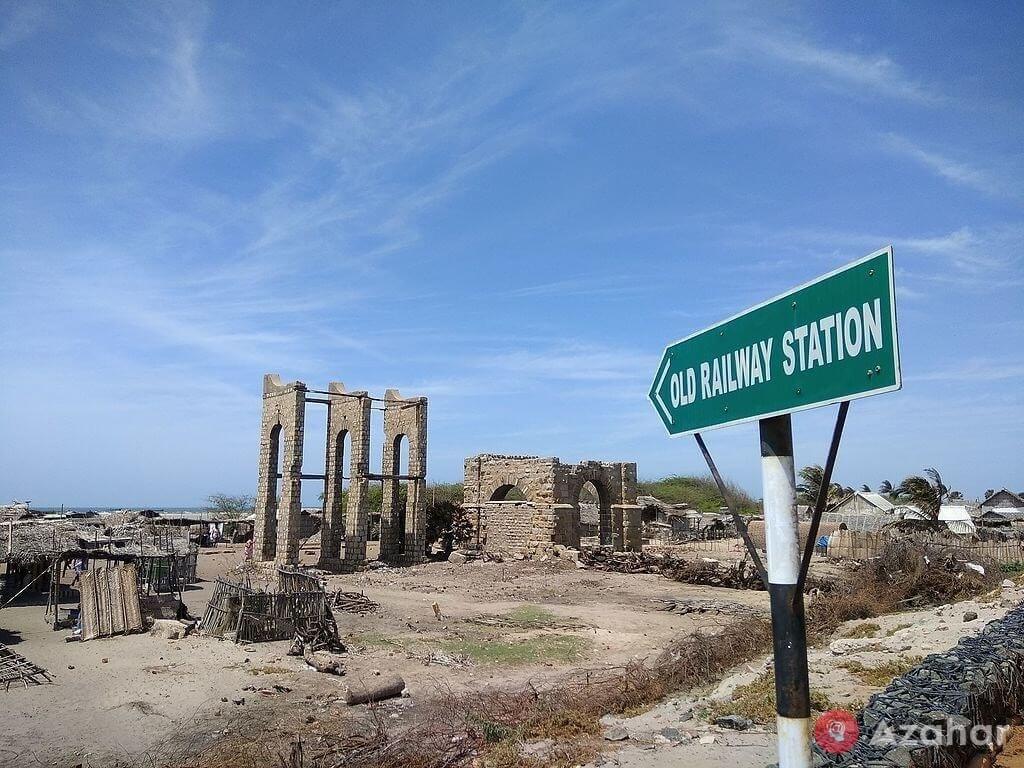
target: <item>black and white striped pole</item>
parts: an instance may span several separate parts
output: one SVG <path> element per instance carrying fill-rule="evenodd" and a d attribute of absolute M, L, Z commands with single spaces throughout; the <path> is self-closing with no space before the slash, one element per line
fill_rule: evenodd
<path fill-rule="evenodd" d="M 801 581 L 801 551 L 795 493 L 795 472 L 791 417 L 787 414 L 759 420 L 768 582 L 773 632 L 779 768 L 811 768 L 811 730 L 805 618 Z"/>

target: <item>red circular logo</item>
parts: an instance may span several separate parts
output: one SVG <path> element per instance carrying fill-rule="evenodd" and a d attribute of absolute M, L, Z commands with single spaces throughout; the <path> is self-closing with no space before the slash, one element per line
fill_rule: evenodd
<path fill-rule="evenodd" d="M 813 734 L 816 742 L 823 751 L 832 754 L 844 753 L 851 749 L 859 735 L 859 727 L 853 714 L 845 710 L 829 710 L 821 715 L 816 721 Z"/>

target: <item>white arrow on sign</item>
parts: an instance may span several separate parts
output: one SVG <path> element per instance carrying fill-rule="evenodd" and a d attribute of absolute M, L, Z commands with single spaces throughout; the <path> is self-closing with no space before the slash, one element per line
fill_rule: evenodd
<path fill-rule="evenodd" d="M 654 396 L 656 401 L 669 423 L 673 423 L 673 418 L 671 412 L 662 398 L 660 392 L 662 386 L 671 366 L 670 358 L 667 354 L 655 389 Z"/>

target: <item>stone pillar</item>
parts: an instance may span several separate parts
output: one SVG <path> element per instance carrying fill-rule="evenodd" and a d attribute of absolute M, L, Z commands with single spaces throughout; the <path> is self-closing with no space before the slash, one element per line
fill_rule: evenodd
<path fill-rule="evenodd" d="M 321 537 L 321 555 L 319 566 L 327 570 L 351 569 L 365 562 L 368 533 L 368 483 L 371 400 L 364 391 L 348 393 L 341 382 L 331 382 L 327 390 L 331 393 L 328 414 L 324 525 Z M 349 478 L 347 498 L 342 509 L 343 477 L 347 474 Z M 343 447 L 347 435 L 349 444 L 349 455 L 344 455 Z"/>
<path fill-rule="evenodd" d="M 554 542 L 575 549 L 580 549 L 580 533 L 579 506 L 570 504 L 557 504 L 552 506 L 552 511 L 555 522 L 555 533 Z"/>
<path fill-rule="evenodd" d="M 278 524 L 275 561 L 279 564 L 289 564 L 293 565 L 298 563 L 301 521 L 301 477 L 304 432 L 305 385 L 296 388 L 291 392 L 290 403 L 293 410 L 293 428 L 287 431 L 287 437 L 283 458 L 280 501 L 277 513 Z"/>
<path fill-rule="evenodd" d="M 384 454 L 382 464 L 382 474 L 393 478 L 383 480 L 381 539 L 381 560 L 402 563 L 422 562 L 425 558 L 425 536 L 426 496 L 425 492 L 427 403 L 426 398 L 403 399 L 397 390 L 387 390 L 385 395 L 384 426 Z M 403 435 L 408 441 L 408 474 L 412 479 L 406 480 L 406 499 L 404 507 L 400 504 L 399 491 L 401 481 L 392 477 L 400 472 L 399 457 L 399 445 Z"/>
<path fill-rule="evenodd" d="M 426 507 L 427 403 L 426 398 L 417 398 L 417 406 L 406 409 L 407 415 L 411 415 L 414 427 L 409 431 L 409 473 L 419 479 L 408 481 L 407 490 L 405 537 L 405 546 L 406 562 L 413 563 L 423 562 L 426 558 Z"/>
<path fill-rule="evenodd" d="M 624 505 L 614 503 L 611 507 L 611 545 L 614 551 L 623 551 L 624 547 Z"/>
<path fill-rule="evenodd" d="M 259 469 L 254 536 L 254 554 L 259 559 L 295 563 L 298 558 L 299 529 L 301 514 L 300 482 L 306 386 L 300 381 L 284 384 L 276 374 L 266 374 L 264 378 Z M 279 505 L 277 496 L 279 488 L 281 496 Z"/>
<path fill-rule="evenodd" d="M 638 552 L 642 550 L 642 507 L 639 505 L 630 504 L 626 505 L 621 505 L 623 520 L 623 528 L 624 550 Z"/>

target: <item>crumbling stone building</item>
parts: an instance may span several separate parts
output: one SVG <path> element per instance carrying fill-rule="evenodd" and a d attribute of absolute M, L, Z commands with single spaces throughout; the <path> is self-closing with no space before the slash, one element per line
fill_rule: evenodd
<path fill-rule="evenodd" d="M 298 563 L 300 532 L 302 479 L 324 481 L 324 508 L 319 566 L 328 570 L 348 570 L 366 563 L 369 532 L 369 482 L 383 482 L 379 560 L 397 564 L 409 564 L 425 560 L 425 511 L 427 398 L 402 398 L 397 390 L 387 390 L 384 399 L 374 398 L 364 391 L 347 391 L 341 382 L 331 382 L 327 390 L 312 390 L 300 381 L 283 383 L 275 373 L 264 376 L 261 434 L 254 545 L 257 558 L 291 564 Z M 324 475 L 302 473 L 306 405 L 313 403 L 327 406 L 327 433 Z M 380 474 L 370 473 L 371 410 L 376 407 L 384 412 L 384 446 Z M 408 473 L 400 474 L 402 446 L 408 444 Z M 349 479 L 347 493 L 342 482 Z M 347 441 L 350 455 L 344 456 Z M 405 482 L 405 499 L 400 491 Z"/>
<path fill-rule="evenodd" d="M 589 461 L 566 465 L 555 457 L 515 456 L 483 454 L 466 459 L 464 469 L 464 506 L 473 521 L 475 542 L 483 549 L 530 557 L 545 554 L 558 544 L 574 548 L 580 547 L 580 497 L 587 482 L 595 487 L 599 509 L 599 541 L 602 546 L 610 546 L 617 550 L 639 550 L 641 546 L 640 506 L 636 503 L 636 464 Z"/>

